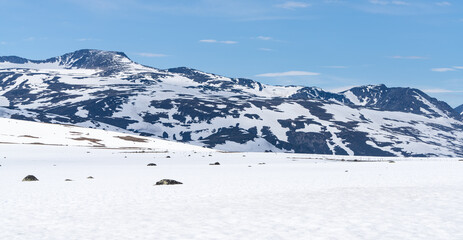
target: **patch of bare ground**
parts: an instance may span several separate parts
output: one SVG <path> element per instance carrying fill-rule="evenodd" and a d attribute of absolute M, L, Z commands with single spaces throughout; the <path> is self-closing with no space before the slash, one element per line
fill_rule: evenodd
<path fill-rule="evenodd" d="M 29 135 L 20 135 L 19 137 L 28 138 L 32 138 L 37 139 L 40 137 L 37 137 Z"/>
<path fill-rule="evenodd" d="M 105 147 L 105 145 L 100 143 L 102 140 L 100 139 L 90 138 L 84 137 L 81 137 L 77 138 L 72 138 L 73 140 L 80 141 L 88 141 L 98 146 L 99 147 Z"/>
<path fill-rule="evenodd" d="M 24 144 L 39 145 L 54 146 L 65 146 L 67 145 L 59 144 L 49 144 L 38 142 L 35 142 L 31 143 L 21 143 Z"/>
<path fill-rule="evenodd" d="M 140 138 L 131 136 L 116 136 L 114 137 L 119 138 L 123 140 L 135 142 L 147 142 L 147 139 Z"/>

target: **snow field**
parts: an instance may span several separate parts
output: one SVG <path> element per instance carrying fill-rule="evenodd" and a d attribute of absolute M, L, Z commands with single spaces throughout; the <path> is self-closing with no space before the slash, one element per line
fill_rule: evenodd
<path fill-rule="evenodd" d="M 135 151 L 79 147 L 47 146 L 16 144 L 0 144 L 0 235 L 0 239 L 280 239 L 462 239 L 463 208 L 460 204 L 463 200 L 463 163 L 455 159 L 402 160 L 397 158 L 395 163 L 381 162 L 350 162 L 321 160 L 327 156 L 273 153 L 244 153 L 196 152 L 191 150 L 162 153 L 142 153 Z M 165 177 L 181 181 L 184 185 L 168 186 L 153 186 L 155 182 Z M 41 181 L 37 182 L 21 182 L 22 178 L 32 173 Z M 146 167 L 149 162 L 157 163 L 157 167 Z M 216 161 L 221 162 L 220 166 L 207 165 Z M 66 177 L 75 181 L 65 182 Z"/>

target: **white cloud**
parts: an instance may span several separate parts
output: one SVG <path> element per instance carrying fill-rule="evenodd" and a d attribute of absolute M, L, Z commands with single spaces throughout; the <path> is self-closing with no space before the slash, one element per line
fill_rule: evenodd
<path fill-rule="evenodd" d="M 454 68 L 432 68 L 431 71 L 438 72 L 443 72 L 456 71 L 456 69 Z"/>
<path fill-rule="evenodd" d="M 219 41 L 219 43 L 228 44 L 235 44 L 238 42 L 234 41 L 230 41 L 229 40 L 225 41 Z"/>
<path fill-rule="evenodd" d="M 236 44 L 239 42 L 227 40 L 225 41 L 221 41 L 213 39 L 205 39 L 203 40 L 199 40 L 199 42 L 206 43 L 215 43 L 230 44 Z"/>
<path fill-rule="evenodd" d="M 39 41 L 48 40 L 48 38 L 46 37 L 34 37 L 33 36 L 23 39 L 23 41 L 33 42 L 34 41 Z"/>
<path fill-rule="evenodd" d="M 203 39 L 205 40 L 201 40 L 198 42 L 209 43 L 217 43 L 217 40 L 211 39 Z"/>
<path fill-rule="evenodd" d="M 34 37 L 29 37 L 22 40 L 26 41 L 34 41 L 37 39 Z"/>
<path fill-rule="evenodd" d="M 272 40 L 272 37 L 264 36 L 258 36 L 257 39 L 267 41 Z"/>
<path fill-rule="evenodd" d="M 434 88 L 436 89 L 424 89 L 423 92 L 428 93 L 462 93 L 463 91 L 450 90 L 446 89 Z"/>
<path fill-rule="evenodd" d="M 156 53 L 137 53 L 137 55 L 144 57 L 164 57 L 168 56 L 168 55 Z"/>
<path fill-rule="evenodd" d="M 397 5 L 410 5 L 410 3 L 402 1 L 391 1 L 392 4 Z"/>
<path fill-rule="evenodd" d="M 402 59 L 415 60 L 419 60 L 428 59 L 427 57 L 419 56 L 403 56 L 395 55 L 397 56 L 393 56 L 389 58 L 398 59 Z"/>
<path fill-rule="evenodd" d="M 316 76 L 321 74 L 319 73 L 303 71 L 287 71 L 289 72 L 271 73 L 267 73 L 255 75 L 258 77 L 280 77 L 297 76 Z"/>
<path fill-rule="evenodd" d="M 436 2 L 436 5 L 441 6 L 449 6 L 453 5 L 449 2 L 447 1 L 444 1 L 440 2 Z"/>
<path fill-rule="evenodd" d="M 276 5 L 277 7 L 287 9 L 293 9 L 302 8 L 306 8 L 311 6 L 311 4 L 305 2 L 301 2 L 289 1 L 284 3 Z"/>
<path fill-rule="evenodd" d="M 267 48 L 260 48 L 257 50 L 264 51 L 275 51 L 273 49 Z"/>
<path fill-rule="evenodd" d="M 431 71 L 438 72 L 448 72 L 452 71 L 463 70 L 463 66 L 454 66 L 452 67 L 435 68 L 432 68 Z"/>

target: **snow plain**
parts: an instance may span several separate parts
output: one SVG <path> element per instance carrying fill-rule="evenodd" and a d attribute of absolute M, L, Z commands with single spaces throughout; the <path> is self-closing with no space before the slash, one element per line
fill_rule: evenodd
<path fill-rule="evenodd" d="M 10 135 L 9 143 L 0 143 L 0 239 L 238 239 L 463 239 L 463 162 L 458 159 L 410 159 L 402 158 L 342 157 L 278 153 L 230 153 L 208 150 L 200 151 L 195 147 L 182 147 L 158 151 L 156 145 L 164 142 L 155 138 L 152 149 L 117 146 L 109 147 L 75 144 L 70 140 L 62 146 L 13 142 Z M 154 186 L 155 182 L 165 178 L 176 179 L 184 184 L 174 186 Z M 44 135 L 49 136 L 63 127 L 50 124 L 40 124 Z M 34 174 L 40 182 L 21 182 L 23 177 Z M 90 136 L 97 130 L 72 128 L 72 132 L 87 131 Z M 36 131 L 34 141 L 41 141 L 42 136 Z M 208 165 L 216 161 L 221 162 L 220 166 Z M 147 163 L 157 163 L 156 167 L 147 167 Z M 110 132 L 102 138 L 110 139 Z M 65 182 L 68 178 L 74 181 Z"/>

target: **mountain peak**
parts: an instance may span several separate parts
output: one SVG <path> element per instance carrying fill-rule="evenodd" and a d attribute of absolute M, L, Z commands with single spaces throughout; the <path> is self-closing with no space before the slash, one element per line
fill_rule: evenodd
<path fill-rule="evenodd" d="M 65 54 L 59 57 L 52 58 L 44 61 L 47 62 L 57 62 L 61 65 L 72 68 L 98 69 L 110 69 L 119 68 L 122 66 L 132 62 L 125 53 L 121 52 L 110 51 L 106 51 L 93 49 L 83 49 L 77 51 Z"/>
<path fill-rule="evenodd" d="M 8 68 L 36 68 L 34 67 L 40 68 L 41 64 L 45 64 L 48 68 L 52 64 L 56 65 L 57 68 L 73 68 L 92 69 L 96 69 L 108 71 L 108 70 L 113 72 L 119 70 L 124 70 L 128 64 L 133 63 L 124 52 L 106 51 L 94 49 L 82 49 L 73 52 L 67 53 L 61 56 L 50 58 L 46 60 L 32 60 L 16 56 L 0 56 L 0 63 L 2 63 Z"/>

